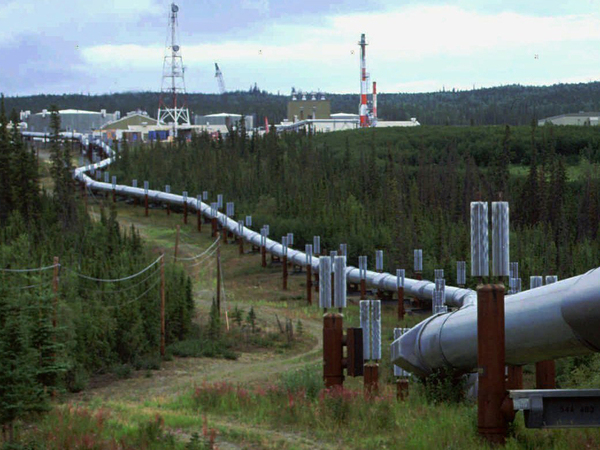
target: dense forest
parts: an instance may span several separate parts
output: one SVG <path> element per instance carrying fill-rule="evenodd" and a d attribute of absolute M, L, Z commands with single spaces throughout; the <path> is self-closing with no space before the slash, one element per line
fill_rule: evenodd
<path fill-rule="evenodd" d="M 573 84 L 560 84 L 542 87 L 514 85 L 464 91 L 457 90 L 415 94 L 401 93 L 379 93 L 378 98 L 379 116 L 386 120 L 408 120 L 415 116 L 423 125 L 528 125 L 532 119 L 539 119 L 565 113 L 584 111 L 600 111 L 600 82 Z M 69 108 L 93 110 L 105 109 L 110 112 L 118 110 L 123 113 L 141 108 L 154 117 L 158 108 L 159 92 L 127 92 L 101 95 L 67 94 L 63 95 L 40 95 L 6 98 L 7 108 L 38 112 L 52 104 L 57 105 L 60 109 Z M 186 96 L 191 113 L 202 114 L 225 112 L 249 115 L 256 114 L 258 124 L 262 124 L 267 116 L 271 123 L 278 123 L 286 116 L 287 95 L 275 95 L 262 91 L 255 86 L 248 91 L 228 92 L 222 95 L 193 93 Z M 331 101 L 332 112 L 356 113 L 358 109 L 358 94 L 325 94 Z"/>
<path fill-rule="evenodd" d="M 55 134 L 50 143 L 50 173 L 54 186 L 52 193 L 41 190 L 37 154 L 27 149 L 17 129 L 8 130 L 3 104 L 0 113 L 0 422 L 3 431 L 10 430 L 14 419 L 48 408 L 48 395 L 65 390 L 78 391 L 85 387 L 90 377 L 122 365 L 151 368 L 160 365 L 160 268 L 157 256 L 146 249 L 136 229 L 122 230 L 113 209 L 101 211 L 100 220 L 92 220 L 78 198 L 72 176 L 70 146 L 62 146 Z M 191 282 L 182 269 L 167 265 L 165 269 L 166 297 L 166 343 L 184 338 L 190 329 L 193 310 Z M 55 111 L 52 116 L 54 131 L 60 127 L 59 116 Z"/>
<path fill-rule="evenodd" d="M 227 201 L 234 201 L 238 218 L 250 213 L 256 229 L 265 223 L 270 224 L 271 236 L 276 239 L 289 232 L 295 233 L 295 244 L 300 249 L 316 235 L 320 235 L 323 249 L 334 250 L 342 243 L 348 243 L 349 264 L 357 265 L 357 255 L 369 255 L 369 265 L 374 264 L 374 249 L 385 249 L 385 269 L 412 268 L 413 248 L 424 248 L 425 276 L 431 277 L 434 268 L 445 268 L 449 284 L 455 275 L 455 261 L 469 259 L 469 203 L 474 200 L 497 200 L 500 196 L 511 203 L 511 259 L 520 262 L 523 279 L 531 275 L 558 274 L 561 278 L 581 273 L 596 265 L 600 259 L 600 246 L 597 238 L 600 210 L 597 165 L 600 161 L 600 130 L 590 128 L 554 127 L 422 127 L 415 129 L 360 130 L 316 135 L 286 134 L 247 138 L 242 132 L 227 141 L 212 140 L 206 135 L 195 136 L 191 142 L 130 148 L 122 143 L 117 163 L 109 169 L 122 182 L 130 183 L 133 178 L 149 181 L 152 188 L 161 189 L 169 183 L 174 193 L 187 190 L 192 196 L 207 189 L 213 202 L 221 192 Z"/>

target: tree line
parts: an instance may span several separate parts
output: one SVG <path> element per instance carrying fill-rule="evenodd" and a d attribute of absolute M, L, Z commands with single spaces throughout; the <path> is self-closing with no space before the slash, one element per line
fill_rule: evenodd
<path fill-rule="evenodd" d="M 422 127 L 414 129 L 387 129 L 359 130 L 318 135 L 287 134 L 246 137 L 242 129 L 230 139 L 211 139 L 206 135 L 196 135 L 190 143 L 154 144 L 133 148 L 122 143 L 116 164 L 109 170 L 122 182 L 149 180 L 151 189 L 162 189 L 169 183 L 173 192 L 188 191 L 190 196 L 209 190 L 210 201 L 216 201 L 217 194 L 224 194 L 224 202 L 235 201 L 237 219 L 252 214 L 255 230 L 268 223 L 274 240 L 292 231 L 295 235 L 295 247 L 302 249 L 316 235 L 320 235 L 323 250 L 334 250 L 342 243 L 348 243 L 349 264 L 357 265 L 357 255 L 367 255 L 372 268 L 375 249 L 385 249 L 386 270 L 412 269 L 413 248 L 423 248 L 426 277 L 431 277 L 434 268 L 444 268 L 450 284 L 455 277 L 456 260 L 469 260 L 469 203 L 475 200 L 508 200 L 511 206 L 511 260 L 519 261 L 525 288 L 528 275 L 556 274 L 562 278 L 581 273 L 597 265 L 600 255 L 597 236 L 600 206 L 598 196 L 599 131 L 536 125 L 527 127 Z M 569 179 L 567 169 L 577 175 Z"/>
<path fill-rule="evenodd" d="M 159 364 L 160 325 L 158 264 L 139 277 L 119 282 L 97 281 L 119 279 L 138 272 L 156 260 L 157 256 L 149 251 L 135 228 L 121 229 L 114 208 L 102 209 L 99 222 L 92 220 L 78 199 L 72 175 L 70 145 L 62 145 L 56 134 L 61 122 L 55 108 L 52 113 L 53 134 L 50 144 L 50 175 L 54 188 L 50 191 L 41 188 L 37 154 L 27 147 L 16 127 L 9 130 L 3 102 L 0 106 L 0 278 L 0 425 L 11 434 L 14 420 L 47 409 L 49 394 L 63 390 L 76 391 L 83 389 L 91 376 L 108 371 L 115 365 L 126 364 L 147 368 Z M 166 265 L 166 342 L 170 343 L 184 338 L 190 329 L 193 309 L 191 282 L 182 269 Z M 55 256 L 59 257 L 60 268 L 50 267 Z"/>
<path fill-rule="evenodd" d="M 378 98 L 378 109 L 380 117 L 387 120 L 410 120 L 413 116 L 425 125 L 528 125 L 532 119 L 537 120 L 556 115 L 584 111 L 600 111 L 600 82 L 572 84 L 558 84 L 550 86 L 530 86 L 512 85 L 470 90 L 447 90 L 425 93 L 379 93 Z M 16 96 L 5 99 L 9 108 L 39 112 L 50 104 L 55 104 L 61 108 L 70 108 L 94 110 L 106 109 L 110 112 L 118 110 L 122 113 L 138 109 L 145 110 L 155 118 L 160 94 L 156 92 L 126 92 L 121 93 L 94 95 L 73 94 L 53 95 Z M 230 91 L 222 95 L 194 93 L 187 94 L 188 106 L 193 114 L 206 114 L 224 112 L 248 115 L 256 114 L 258 126 L 264 124 L 264 117 L 268 117 L 270 123 L 278 123 L 286 117 L 286 106 L 291 96 L 271 94 L 254 87 L 246 91 Z M 331 101 L 332 112 L 358 113 L 358 95 L 326 93 L 326 98 Z"/>

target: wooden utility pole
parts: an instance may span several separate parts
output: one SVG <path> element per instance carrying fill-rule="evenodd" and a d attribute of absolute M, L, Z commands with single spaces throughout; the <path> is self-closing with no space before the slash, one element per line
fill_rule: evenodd
<path fill-rule="evenodd" d="M 221 266 L 220 243 L 220 239 L 217 244 L 216 259 L 217 257 L 217 290 L 216 295 L 217 305 L 217 309 L 220 317 L 221 307 Z"/>
<path fill-rule="evenodd" d="M 166 333 L 165 324 L 165 281 L 164 258 L 164 253 L 161 259 L 160 266 L 161 286 L 160 290 L 161 300 L 160 306 L 161 324 L 161 331 L 160 352 L 162 357 L 166 356 L 165 355 L 165 331 Z"/>
<path fill-rule="evenodd" d="M 58 303 L 59 273 L 59 257 L 54 257 L 53 281 L 54 304 L 53 305 L 53 317 L 52 322 L 53 328 L 57 328 L 57 317 Z"/>
<path fill-rule="evenodd" d="M 178 252 L 179 245 L 180 229 L 180 225 L 177 225 L 176 228 L 176 236 L 174 252 L 174 262 L 177 262 Z"/>

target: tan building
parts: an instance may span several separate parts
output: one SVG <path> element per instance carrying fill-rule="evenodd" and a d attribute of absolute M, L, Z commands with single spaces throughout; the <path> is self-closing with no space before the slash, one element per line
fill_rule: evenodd
<path fill-rule="evenodd" d="M 289 122 L 300 121 L 310 119 L 330 119 L 331 111 L 331 105 L 329 100 L 322 99 L 318 99 L 313 96 L 312 99 L 309 100 L 304 97 L 298 100 L 291 99 L 287 105 L 287 118 Z"/>

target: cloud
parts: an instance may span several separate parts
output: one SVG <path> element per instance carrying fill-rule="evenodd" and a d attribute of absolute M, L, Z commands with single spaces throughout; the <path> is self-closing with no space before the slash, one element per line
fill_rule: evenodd
<path fill-rule="evenodd" d="M 240 4 L 242 9 L 254 10 L 258 12 L 262 15 L 268 15 L 270 11 L 270 5 L 269 0 L 242 0 Z"/>

